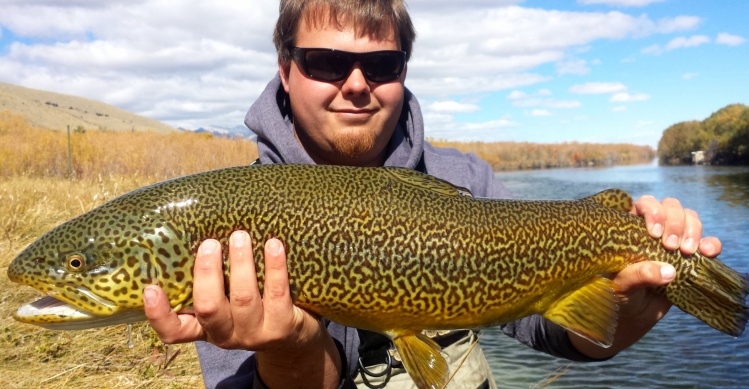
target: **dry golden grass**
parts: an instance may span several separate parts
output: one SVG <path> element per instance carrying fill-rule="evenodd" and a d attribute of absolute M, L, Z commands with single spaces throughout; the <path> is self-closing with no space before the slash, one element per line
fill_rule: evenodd
<path fill-rule="evenodd" d="M 543 144 L 524 142 L 452 142 L 437 140 L 430 140 L 433 145 L 440 147 L 452 147 L 464 152 L 472 152 L 491 165 L 494 171 L 555 168 L 624 165 L 651 162 L 655 157 L 655 151 L 649 146 L 626 144 L 604 144 L 582 143 L 577 142 L 553 144 Z"/>
<path fill-rule="evenodd" d="M 172 134 L 89 132 L 73 134 L 73 163 L 74 179 L 67 179 L 67 142 L 64 133 L 30 126 L 19 116 L 0 111 L 0 388 L 75 388 L 82 387 L 119 388 L 166 388 L 203 387 L 195 349 L 191 344 L 172 346 L 167 351 L 147 324 L 140 323 L 133 326 L 132 337 L 133 348 L 129 348 L 126 325 L 81 331 L 53 331 L 15 322 L 11 316 L 18 307 L 40 296 L 34 289 L 10 283 L 6 275 L 7 267 L 15 256 L 36 238 L 56 225 L 130 190 L 173 177 L 227 166 L 247 164 L 257 157 L 255 145 L 243 140 L 229 140 L 194 134 Z"/>
<path fill-rule="evenodd" d="M 171 346 L 169 353 L 175 358 L 166 363 L 165 349 L 147 325 L 140 323 L 133 327 L 133 349 L 127 347 L 128 336 L 125 326 L 119 326 L 81 331 L 52 331 L 15 322 L 11 315 L 18 307 L 40 296 L 34 289 L 11 283 L 5 275 L 9 264 L 20 251 L 42 233 L 65 220 L 90 209 L 119 194 L 149 183 L 154 180 L 125 178 L 87 179 L 71 181 L 59 178 L 0 177 L 0 300 L 0 387 L 7 388 L 133 387 L 150 388 L 202 386 L 202 380 L 196 354 L 192 345 Z"/>

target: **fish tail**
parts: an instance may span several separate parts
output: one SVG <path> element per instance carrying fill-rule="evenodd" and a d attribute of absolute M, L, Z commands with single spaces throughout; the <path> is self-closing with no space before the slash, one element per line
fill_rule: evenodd
<path fill-rule="evenodd" d="M 742 334 L 749 318 L 749 309 L 746 304 L 746 298 L 749 291 L 749 276 L 735 271 L 716 258 L 709 258 L 696 254 L 684 259 L 677 265 L 677 278 L 665 287 L 665 294 L 669 300 L 683 311 L 696 317 L 717 330 L 736 337 Z"/>

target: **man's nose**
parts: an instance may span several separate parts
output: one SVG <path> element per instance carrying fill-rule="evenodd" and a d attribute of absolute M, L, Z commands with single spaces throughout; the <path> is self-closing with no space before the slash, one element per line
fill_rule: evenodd
<path fill-rule="evenodd" d="M 352 70 L 344 81 L 342 88 L 342 92 L 345 94 L 358 95 L 369 92 L 370 88 L 369 84 L 364 76 L 363 71 L 361 64 L 357 62 L 354 66 Z"/>

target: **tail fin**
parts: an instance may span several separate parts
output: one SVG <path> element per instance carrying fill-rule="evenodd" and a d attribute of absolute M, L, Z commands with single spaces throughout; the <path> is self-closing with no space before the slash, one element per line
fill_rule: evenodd
<path fill-rule="evenodd" d="M 736 337 L 742 334 L 749 318 L 749 308 L 746 304 L 746 298 L 749 291 L 749 276 L 737 272 L 730 268 L 718 259 L 709 258 L 696 254 L 681 261 L 682 268 L 677 270 L 677 279 L 666 286 L 665 293 L 669 300 L 683 311 L 696 317 L 717 330 Z"/>

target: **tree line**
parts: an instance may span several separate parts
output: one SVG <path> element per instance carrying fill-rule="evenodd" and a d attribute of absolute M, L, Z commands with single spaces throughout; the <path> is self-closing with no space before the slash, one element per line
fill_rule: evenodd
<path fill-rule="evenodd" d="M 629 144 L 605 144 L 570 142 L 551 144 L 544 144 L 524 142 L 456 142 L 430 139 L 430 143 L 439 147 L 452 147 L 464 152 L 472 152 L 492 166 L 493 170 L 498 171 L 554 168 L 593 167 L 647 163 L 655 159 L 655 151 L 649 146 Z"/>
<path fill-rule="evenodd" d="M 703 151 L 704 158 L 703 163 L 717 165 L 744 165 L 749 164 L 749 107 L 742 104 L 731 104 L 719 110 L 703 121 L 687 121 L 674 124 L 665 130 L 659 142 L 657 152 L 660 164 L 670 165 L 689 164 L 693 163 L 693 152 Z"/>

